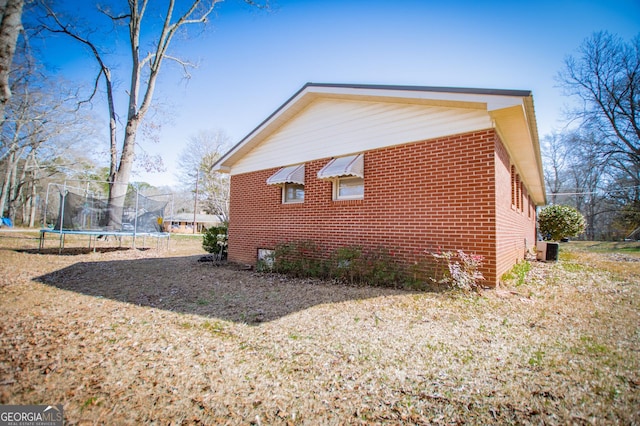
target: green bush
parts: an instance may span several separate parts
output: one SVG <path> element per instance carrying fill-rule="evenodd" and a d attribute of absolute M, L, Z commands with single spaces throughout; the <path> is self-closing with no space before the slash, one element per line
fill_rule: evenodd
<path fill-rule="evenodd" d="M 228 236 L 226 226 L 222 226 L 218 227 L 211 227 L 205 230 L 203 237 L 203 249 L 208 252 L 213 254 L 220 260 L 226 260 L 227 256 Z"/>
<path fill-rule="evenodd" d="M 287 242 L 276 245 L 274 252 L 273 266 L 272 270 L 277 273 L 287 274 L 296 277 L 313 277 L 322 278 L 327 276 L 327 265 L 322 259 L 322 251 L 313 241 L 296 241 L 294 242 Z"/>
<path fill-rule="evenodd" d="M 378 248 L 367 253 L 362 259 L 360 270 L 362 282 L 368 285 L 374 286 L 398 288 L 407 287 L 409 284 L 409 277 L 402 268 L 394 259 L 386 248 Z"/>
<path fill-rule="evenodd" d="M 359 264 L 362 256 L 362 251 L 361 247 L 355 246 L 349 246 L 345 247 L 339 247 L 332 253 L 330 261 L 330 276 L 343 282 L 347 282 L 354 285 L 359 278 L 360 273 L 358 270 L 360 266 Z"/>
<path fill-rule="evenodd" d="M 380 248 L 365 252 L 360 246 L 346 246 L 338 248 L 332 253 L 330 263 L 331 263 L 330 272 L 331 277 L 343 282 L 351 284 L 387 287 L 404 287 L 408 278 L 403 272 L 401 268 L 385 248 Z"/>
<path fill-rule="evenodd" d="M 359 246 L 344 246 L 327 253 L 312 241 L 291 241 L 277 244 L 273 251 L 273 256 L 257 265 L 259 270 L 285 274 L 295 277 L 330 278 L 353 285 L 361 285 L 418 290 L 433 289 L 432 285 L 445 285 L 449 288 L 479 291 L 480 281 L 484 279 L 479 270 L 483 261 L 483 256 L 463 253 L 463 251 L 431 253 L 431 261 L 415 262 L 414 266 L 405 266 L 396 259 L 387 248 L 381 248 L 366 250 Z"/>
<path fill-rule="evenodd" d="M 414 289 L 427 288 L 423 283 L 418 283 L 393 257 L 386 248 L 382 248 L 366 251 L 358 246 L 346 246 L 338 248 L 328 254 L 311 241 L 295 241 L 277 244 L 274 250 L 273 259 L 259 265 L 260 271 L 270 271 L 297 277 L 332 278 L 353 285 L 364 285 L 397 288 L 409 288 Z"/>
<path fill-rule="evenodd" d="M 560 205 L 551 205 L 542 209 L 538 216 L 539 231 L 545 239 L 549 239 L 558 241 L 566 237 L 574 237 L 584 232 L 585 228 L 585 220 L 582 214 L 572 207 Z"/>

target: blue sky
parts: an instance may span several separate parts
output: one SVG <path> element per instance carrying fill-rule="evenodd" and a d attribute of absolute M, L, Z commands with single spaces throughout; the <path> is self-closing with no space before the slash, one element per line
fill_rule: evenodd
<path fill-rule="evenodd" d="M 158 144 L 141 142 L 149 153 L 162 154 L 168 172 L 151 174 L 141 173 L 133 178 L 156 185 L 175 184 L 175 160 L 190 136 L 203 129 L 223 129 L 234 143 L 241 139 L 307 82 L 417 85 L 532 90 L 541 137 L 562 126 L 563 105 L 570 102 L 556 86 L 554 77 L 562 67 L 564 57 L 575 52 L 581 42 L 595 31 L 606 30 L 629 40 L 640 32 L 640 0 L 566 1 L 541 1 L 323 0 L 273 0 L 273 11 L 257 11 L 236 0 L 227 0 L 219 5 L 206 30 L 196 37 L 173 44 L 173 53 L 200 63 L 189 81 L 181 79 L 176 67 L 168 65 L 156 91 L 156 99 L 169 107 L 172 119 L 164 123 Z M 90 58 L 70 49 L 55 58 L 60 73 L 75 80 L 84 78 Z"/>

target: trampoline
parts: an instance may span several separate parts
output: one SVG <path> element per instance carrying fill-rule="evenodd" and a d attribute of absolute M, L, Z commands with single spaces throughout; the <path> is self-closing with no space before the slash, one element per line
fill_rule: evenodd
<path fill-rule="evenodd" d="M 131 237 L 131 247 L 136 249 L 136 241 L 142 238 L 143 246 L 148 238 L 156 238 L 156 248 L 163 246 L 169 247 L 170 233 L 164 231 L 164 218 L 167 213 L 171 214 L 173 207 L 173 194 L 141 195 L 135 186 L 129 185 L 126 195 L 119 199 L 109 201 L 105 193 L 108 189 L 108 182 L 90 181 L 78 181 L 72 186 L 66 180 L 63 184 L 49 183 L 45 202 L 44 225 L 40 232 L 39 251 L 44 248 L 47 234 L 58 235 L 60 254 L 64 248 L 66 236 L 71 235 L 89 236 L 89 248 L 95 251 L 98 239 L 114 237 L 122 247 L 122 237 Z"/>

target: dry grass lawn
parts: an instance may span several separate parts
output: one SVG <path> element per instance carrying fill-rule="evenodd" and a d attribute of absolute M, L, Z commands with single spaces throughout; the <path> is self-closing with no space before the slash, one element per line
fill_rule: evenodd
<path fill-rule="evenodd" d="M 87 250 L 85 239 L 68 239 L 62 256 L 54 239 L 40 254 L 35 233 L 0 231 L 0 404 L 63 404 L 66 424 L 314 424 L 640 424 L 640 250 L 637 245 L 619 246 L 574 242 L 562 245 L 561 261 L 551 264 L 533 262 L 521 285 L 516 277 L 499 289 L 472 296 L 459 293 L 418 293 L 291 279 L 198 262 L 203 253 L 200 239 L 173 238 L 167 251 L 148 241 L 149 249 L 119 249 L 114 241 L 98 243 L 95 252 Z"/>

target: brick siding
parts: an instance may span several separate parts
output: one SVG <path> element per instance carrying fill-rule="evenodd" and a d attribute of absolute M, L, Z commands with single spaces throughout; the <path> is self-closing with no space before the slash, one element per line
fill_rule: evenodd
<path fill-rule="evenodd" d="M 366 249 L 388 248 L 397 259 L 410 264 L 426 257 L 425 251 L 462 249 L 466 252 L 485 256 L 483 271 L 489 285 L 495 285 L 501 274 L 524 255 L 524 239 L 535 237 L 535 220 L 512 208 L 510 164 L 504 146 L 493 129 L 373 150 L 365 152 L 365 195 L 363 200 L 332 201 L 332 182 L 317 178 L 317 172 L 328 162 L 329 158 L 307 162 L 305 166 L 305 201 L 300 204 L 281 204 L 281 187 L 266 185 L 266 179 L 279 169 L 272 169 L 232 176 L 229 235 L 229 261 L 255 265 L 258 248 L 273 248 L 278 242 L 312 240 L 327 250 L 349 245 L 359 245 Z"/>
<path fill-rule="evenodd" d="M 513 265 L 524 258 L 526 250 L 530 250 L 535 246 L 536 238 L 536 208 L 522 184 L 515 168 L 510 163 L 509 156 L 502 143 L 496 143 L 496 218 L 497 225 L 496 240 L 496 255 L 497 259 L 496 272 L 498 277 L 509 270 Z"/>

